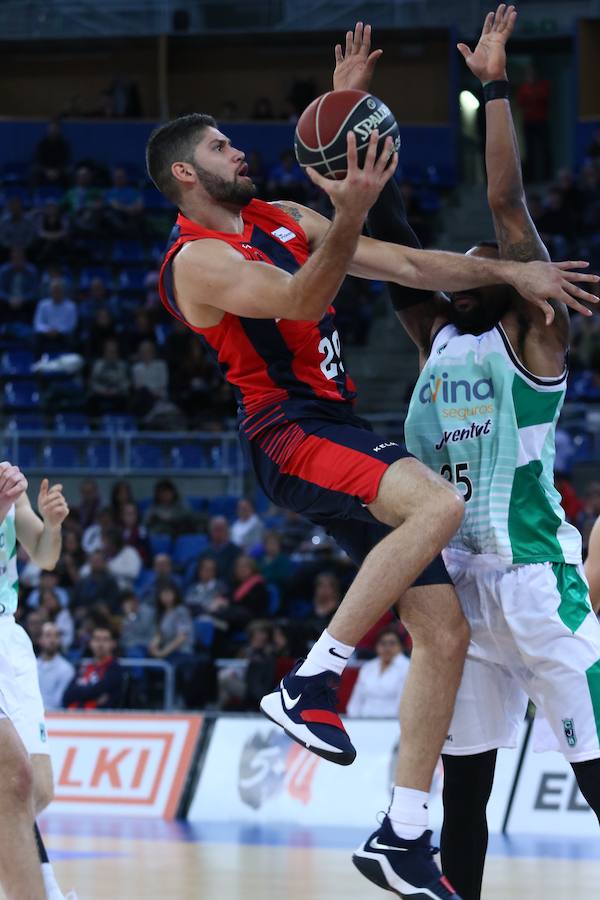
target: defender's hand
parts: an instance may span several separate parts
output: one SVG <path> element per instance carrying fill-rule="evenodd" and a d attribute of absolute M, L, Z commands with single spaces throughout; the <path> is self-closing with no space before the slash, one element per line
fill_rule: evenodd
<path fill-rule="evenodd" d="M 41 483 L 38 498 L 38 509 L 45 523 L 52 528 L 58 528 L 69 514 L 69 508 L 65 499 L 62 493 L 62 484 L 53 485 L 50 489 L 48 479 L 44 478 Z"/>
<path fill-rule="evenodd" d="M 600 279 L 597 275 L 571 271 L 575 269 L 585 268 L 590 264 L 583 261 L 572 261 L 556 263 L 534 261 L 526 263 L 517 263 L 513 273 L 509 277 L 509 281 L 521 297 L 539 307 L 544 312 L 547 326 L 554 320 L 554 310 L 548 300 L 552 299 L 561 302 L 584 315 L 591 316 L 593 312 L 579 301 L 596 304 L 599 298 L 577 286 L 577 282 L 598 283 Z"/>
<path fill-rule="evenodd" d="M 27 489 L 28 485 L 27 480 L 24 475 L 20 470 L 18 466 L 13 466 L 9 462 L 5 461 L 0 463 L 0 506 L 9 508 Z"/>
<path fill-rule="evenodd" d="M 397 153 L 393 152 L 393 139 L 388 137 L 378 160 L 376 156 L 379 134 L 376 129 L 371 134 L 363 168 L 359 168 L 357 156 L 356 138 L 353 132 L 347 134 L 347 151 L 348 169 L 344 180 L 336 180 L 325 178 L 310 167 L 306 167 L 306 172 L 314 183 L 327 193 L 338 214 L 362 223 L 385 185 L 395 170 L 398 158 Z"/>
<path fill-rule="evenodd" d="M 347 31 L 345 48 L 344 52 L 340 43 L 335 46 L 335 69 L 333 75 L 333 90 L 344 90 L 355 89 L 369 91 L 371 82 L 377 61 L 384 52 L 380 49 L 370 52 L 371 42 L 371 26 L 358 21 L 353 32 Z"/>
<path fill-rule="evenodd" d="M 513 5 L 500 4 L 495 13 L 490 12 L 486 17 L 480 39 L 473 53 L 466 44 L 461 43 L 456 46 L 464 58 L 468 67 L 482 83 L 499 80 L 506 80 L 506 44 L 514 29 L 517 17 L 517 13 Z"/>

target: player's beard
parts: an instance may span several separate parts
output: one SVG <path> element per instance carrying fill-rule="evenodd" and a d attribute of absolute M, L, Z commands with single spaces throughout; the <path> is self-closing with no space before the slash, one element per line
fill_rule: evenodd
<path fill-rule="evenodd" d="M 231 182 L 195 164 L 191 163 L 201 184 L 212 199 L 221 203 L 238 207 L 245 207 L 256 195 L 257 189 L 254 183 L 247 177 L 240 179 L 236 176 Z"/>

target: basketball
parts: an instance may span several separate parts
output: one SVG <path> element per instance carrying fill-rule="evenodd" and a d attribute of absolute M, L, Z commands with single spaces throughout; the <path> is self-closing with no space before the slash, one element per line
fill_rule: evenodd
<path fill-rule="evenodd" d="M 343 178 L 347 170 L 347 133 L 352 130 L 356 137 L 359 166 L 363 165 L 370 136 L 375 129 L 379 129 L 378 155 L 382 150 L 388 136 L 392 136 L 394 143 L 394 150 L 398 150 L 401 142 L 398 125 L 388 106 L 373 95 L 360 90 L 344 90 L 326 93 L 315 99 L 304 111 L 297 124 L 294 143 L 297 160 L 301 167 L 311 166 L 321 175 L 332 178 Z"/>

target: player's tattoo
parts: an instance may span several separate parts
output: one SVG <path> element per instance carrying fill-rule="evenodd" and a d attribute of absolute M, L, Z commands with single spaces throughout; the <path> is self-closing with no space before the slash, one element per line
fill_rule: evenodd
<path fill-rule="evenodd" d="M 495 223 L 499 249 L 499 254 L 502 259 L 524 262 L 535 261 L 545 261 L 549 259 L 547 250 L 535 228 L 525 228 L 521 233 L 519 241 L 510 240 L 509 231 L 500 219 L 496 219 Z"/>
<path fill-rule="evenodd" d="M 300 223 L 303 217 L 301 210 L 297 207 L 290 204 L 284 203 L 278 203 L 277 202 L 270 204 L 273 206 L 280 209 L 286 213 L 299 223 Z"/>

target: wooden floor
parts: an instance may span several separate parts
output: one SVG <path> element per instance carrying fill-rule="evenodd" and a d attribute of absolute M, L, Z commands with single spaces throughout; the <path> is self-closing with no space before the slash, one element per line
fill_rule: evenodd
<path fill-rule="evenodd" d="M 113 900 L 117 898 L 157 900 L 291 900 L 377 900 L 390 895 L 370 886 L 354 869 L 350 861 L 351 847 L 324 849 L 313 846 L 275 846 L 263 843 L 259 829 L 246 830 L 241 838 L 248 843 L 223 842 L 222 827 L 212 834 L 209 824 L 201 828 L 165 823 L 124 823 L 114 820 L 71 820 L 49 816 L 42 822 L 48 848 L 63 891 L 76 890 L 79 900 Z M 600 896 L 600 855 L 591 844 L 571 842 L 571 849 L 561 846 L 561 853 L 591 857 L 582 859 L 532 855 L 531 842 L 512 841 L 504 850 L 496 843 L 488 860 L 484 900 L 579 900 Z M 305 842 L 311 844 L 310 834 Z"/>

